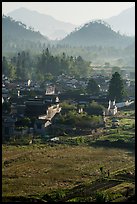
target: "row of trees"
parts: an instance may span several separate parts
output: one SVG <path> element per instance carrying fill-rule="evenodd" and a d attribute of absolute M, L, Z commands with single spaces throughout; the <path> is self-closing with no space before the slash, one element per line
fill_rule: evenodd
<path fill-rule="evenodd" d="M 18 40 L 19 42 L 14 43 L 10 42 L 8 42 L 8 38 L 4 37 L 2 44 L 2 50 L 4 55 L 10 55 L 21 50 L 26 50 L 34 54 L 40 54 L 42 49 L 46 49 L 47 45 L 52 54 L 55 55 L 61 55 L 64 51 L 67 55 L 72 56 L 82 56 L 83 59 L 87 61 L 91 60 L 93 64 L 99 63 L 100 64 L 104 63 L 106 60 L 113 63 L 115 67 L 116 66 L 125 66 L 129 65 L 134 67 L 135 56 L 134 55 L 134 46 L 130 46 L 126 48 L 121 48 L 117 49 L 113 47 L 92 46 L 81 47 L 77 47 L 65 45 L 59 46 L 61 45 L 53 45 L 46 43 L 42 43 L 41 41 L 37 41 L 21 40 L 22 41 Z"/>
<path fill-rule="evenodd" d="M 54 56 L 50 53 L 48 48 L 45 50 L 43 50 L 42 54 L 35 56 L 30 56 L 29 52 L 22 51 L 15 56 L 14 56 L 9 60 L 6 59 L 6 57 L 3 57 L 2 64 L 2 73 L 12 79 L 16 79 L 14 78 L 26 80 L 27 79 L 34 79 L 38 80 L 43 81 L 47 79 L 47 75 L 57 76 L 63 73 L 71 76 L 75 76 L 77 77 L 82 76 L 86 76 L 85 77 L 89 75 L 91 70 L 90 69 L 90 62 L 84 61 L 82 57 L 80 56 L 76 57 L 68 56 L 64 53 L 60 55 L 56 56 Z"/>
<path fill-rule="evenodd" d="M 50 53 L 48 47 L 47 49 L 43 51 L 42 55 L 39 56 L 37 64 L 37 69 L 38 73 L 42 74 L 44 76 L 45 73 L 49 73 L 53 75 L 54 76 L 56 76 L 63 73 L 72 76 L 77 76 L 75 77 L 84 76 L 88 76 L 88 75 L 90 71 L 90 62 L 85 62 L 81 56 L 76 57 L 68 56 L 63 52 L 62 54 L 58 56 L 54 56 Z"/>
<path fill-rule="evenodd" d="M 50 53 L 48 48 L 45 50 L 43 50 L 42 54 L 39 55 L 35 57 L 30 56 L 29 52 L 22 51 L 22 52 L 17 54 L 17 56 L 13 56 L 9 61 L 4 57 L 3 56 L 2 65 L 2 74 L 3 74 L 13 80 L 16 79 L 26 80 L 30 79 L 34 80 L 43 81 L 50 79 L 63 73 L 70 76 L 80 77 L 81 76 L 85 77 L 89 76 L 92 72 L 91 68 L 90 67 L 90 62 L 84 61 L 82 57 L 80 56 L 76 57 L 68 56 L 64 53 L 63 54 L 58 56 L 54 56 Z M 108 93 L 109 99 L 114 100 L 121 100 L 126 96 L 126 92 L 125 92 L 123 80 L 118 72 L 116 72 L 112 75 L 112 79 L 110 80 Z M 98 85 L 95 80 L 91 78 L 88 83 L 86 90 L 87 93 L 94 95 L 98 95 L 100 91 L 100 89 Z"/>

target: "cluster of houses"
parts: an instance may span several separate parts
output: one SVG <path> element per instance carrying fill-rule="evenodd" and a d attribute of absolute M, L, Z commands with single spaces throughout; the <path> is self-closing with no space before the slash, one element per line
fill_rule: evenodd
<path fill-rule="evenodd" d="M 107 77 L 111 77 L 112 75 L 115 71 L 116 70 L 120 70 L 121 77 L 124 79 L 135 79 L 135 74 L 134 67 L 128 66 L 124 66 L 120 67 L 112 65 L 109 65 L 111 64 L 106 62 L 104 65 L 98 64 L 99 65 L 95 64 L 96 65 L 92 64 L 91 65 L 92 70 L 93 74 L 94 75 L 102 75 Z"/>
<path fill-rule="evenodd" d="M 2 130 L 3 136 L 7 137 L 12 135 L 15 134 L 25 134 L 31 130 L 35 131 L 35 133 L 40 133 L 40 134 L 44 133 L 44 128 L 48 125 L 50 125 L 50 122 L 49 124 L 46 122 L 50 121 L 55 114 L 60 112 L 61 109 L 60 108 L 58 102 L 56 102 L 56 97 L 50 97 L 52 101 L 51 102 L 47 102 L 47 97 L 43 98 L 29 99 L 25 101 L 23 105 L 18 105 L 17 103 L 11 104 L 11 109 L 10 113 L 4 112 L 3 111 L 2 120 Z M 16 128 L 19 126 L 23 126 L 21 124 L 23 123 L 19 122 L 21 123 L 17 122 L 20 121 L 25 118 L 35 119 L 34 124 L 31 126 L 27 127 L 20 129 Z"/>
<path fill-rule="evenodd" d="M 4 138 L 7 138 L 17 134 L 17 135 L 21 134 L 22 135 L 27 133 L 32 132 L 43 134 L 44 134 L 46 126 L 50 125 L 50 121 L 55 114 L 60 112 L 59 102 L 59 98 L 58 97 L 54 92 L 54 87 L 48 86 L 46 90 L 40 88 L 40 86 L 36 84 L 34 86 L 34 84 L 30 86 L 30 83 L 21 82 L 15 83 L 14 81 L 14 89 L 13 87 L 13 83 L 7 82 L 7 78 L 5 83 L 4 79 L 3 81 L 2 94 L 2 102 L 3 106 L 2 111 L 2 134 Z M 31 126 L 31 124 L 27 127 L 17 128 L 18 126 L 22 127 L 21 121 L 25 118 L 34 119 L 34 122 Z"/>
<path fill-rule="evenodd" d="M 68 89 L 73 89 L 82 88 L 86 88 L 86 87 L 88 83 L 88 79 L 86 79 L 82 78 L 78 80 L 79 79 L 74 79 L 76 78 L 72 76 L 68 76 L 64 74 L 60 75 L 57 77 L 56 83 L 62 85 L 60 86 L 64 86 L 62 87 L 67 90 Z"/>
<path fill-rule="evenodd" d="M 81 89 L 86 89 L 86 88 L 88 84 L 89 78 L 83 78 L 81 77 L 80 79 L 76 79 L 76 78 L 72 76 L 68 76 L 63 74 L 57 77 L 56 83 L 57 87 L 62 87 L 62 89 L 58 91 L 60 92 L 64 90 L 68 90 L 72 89 L 73 90 L 79 89 L 83 88 Z M 100 75 L 96 75 L 92 76 L 93 80 L 94 78 L 98 84 L 100 88 L 100 91 L 103 92 L 107 92 L 109 84 L 109 82 L 110 78 L 106 76 L 102 76 L 100 73 Z"/>
<path fill-rule="evenodd" d="M 33 82 L 29 80 L 26 82 L 21 81 L 11 82 L 4 76 L 2 76 L 2 102 L 3 106 L 2 111 L 2 134 L 4 138 L 9 137 L 16 134 L 25 134 L 29 132 L 33 132 L 45 135 L 47 126 L 51 125 L 51 121 L 55 114 L 61 112 L 60 102 L 63 102 L 65 100 L 70 100 L 74 103 L 79 105 L 89 103 L 94 100 L 100 104 L 104 105 L 106 108 L 104 115 L 115 115 L 117 112 L 117 108 L 121 108 L 122 106 L 129 105 L 129 103 L 118 104 L 113 101 L 109 101 L 105 93 L 107 92 L 109 79 L 99 75 L 95 77 L 98 84 L 99 84 L 102 91 L 102 95 L 97 97 L 89 95 L 81 95 L 83 94 L 73 95 L 69 94 L 63 91 L 68 89 L 68 87 L 75 89 L 81 87 L 86 88 L 88 81 L 88 79 L 83 79 L 77 80 L 73 77 L 70 77 L 62 75 L 57 78 L 56 84 L 48 84 L 46 88 L 37 83 L 38 82 Z M 21 129 L 17 128 L 18 121 L 20 121 L 24 118 L 35 119 L 33 124 L 26 128 Z M 82 112 L 82 109 L 78 109 L 79 113 Z M 60 89 L 57 87 L 61 87 Z"/>

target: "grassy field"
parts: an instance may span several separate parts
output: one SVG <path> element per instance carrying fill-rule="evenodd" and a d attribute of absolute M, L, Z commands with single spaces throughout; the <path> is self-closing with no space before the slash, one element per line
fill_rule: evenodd
<path fill-rule="evenodd" d="M 127 167 L 135 166 L 134 155 L 130 153 L 125 150 L 104 148 L 95 148 L 88 146 L 72 146 L 60 144 L 48 145 L 44 145 L 12 146 L 3 145 L 2 148 L 2 197 L 11 196 L 24 196 L 33 195 L 40 196 L 58 189 L 69 189 L 75 186 L 91 182 L 96 179 L 100 177 L 100 167 L 103 166 L 103 169 L 107 171 L 109 169 L 112 174 Z"/>
<path fill-rule="evenodd" d="M 134 183 L 135 157 L 134 149 L 135 137 L 135 118 L 134 111 L 120 111 L 117 116 L 120 125 L 116 129 L 111 128 L 111 118 L 108 118 L 108 127 L 104 129 L 98 129 L 94 136 L 94 134 L 83 136 L 65 136 L 59 137 L 59 141 L 56 143 L 52 142 L 48 142 L 40 138 L 39 144 L 36 137 L 35 139 L 35 143 L 31 145 L 20 145 L 2 144 L 2 192 L 3 202 L 14 201 L 18 201 L 17 196 L 22 200 L 31 197 L 39 199 L 43 199 L 45 195 L 51 196 L 53 201 L 58 200 L 64 195 L 65 201 L 87 201 L 91 201 L 95 195 L 91 196 L 91 192 L 97 191 L 105 193 L 112 197 L 115 197 L 116 200 L 121 201 L 125 199 L 126 188 L 129 187 L 132 192 L 135 187 Z M 99 183 L 102 178 L 100 167 L 103 167 L 103 171 L 107 172 L 109 169 L 112 180 L 107 179 Z M 68 199 L 67 197 L 65 191 L 69 192 Z M 49 199 L 47 196 L 45 200 Z M 98 196 L 104 196 L 103 194 Z M 79 197 L 81 195 L 84 197 Z M 128 174 L 132 173 L 132 175 Z"/>

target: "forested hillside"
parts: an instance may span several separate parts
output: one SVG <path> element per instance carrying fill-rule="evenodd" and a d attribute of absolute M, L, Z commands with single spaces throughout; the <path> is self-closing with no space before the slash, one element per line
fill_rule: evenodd
<path fill-rule="evenodd" d="M 68 36 L 61 41 L 61 44 L 66 44 L 76 46 L 104 46 L 111 47 L 109 46 L 120 47 L 125 47 L 127 46 L 134 41 L 134 38 L 129 37 L 121 35 L 118 33 L 112 30 L 110 26 L 106 23 L 100 20 L 96 20 L 98 21 L 94 21 L 87 23 L 83 26 L 79 28 L 75 29 L 75 31 L 70 33 Z"/>
<path fill-rule="evenodd" d="M 12 58 L 25 51 L 25 53 L 30 53 L 33 59 L 33 63 L 30 65 L 23 65 L 25 68 L 24 77 L 27 72 L 27 76 L 29 76 L 31 72 L 31 67 L 35 68 L 37 63 L 37 56 L 42 54 L 40 53 L 48 48 L 51 55 L 48 59 L 47 67 L 51 67 L 44 72 L 48 72 L 53 75 L 62 73 L 78 75 L 82 74 L 86 75 L 90 72 L 90 68 L 88 68 L 84 71 L 83 61 L 89 61 L 95 64 L 103 64 L 106 62 L 108 62 L 115 66 L 134 66 L 135 62 L 135 50 L 134 43 L 135 39 L 130 37 L 123 36 L 115 32 L 106 24 L 102 23 L 102 21 L 97 21 L 87 24 L 80 28 L 76 31 L 71 33 L 68 37 L 61 41 L 51 41 L 47 38 L 40 34 L 40 32 L 35 32 L 33 28 L 29 27 L 28 29 L 22 22 L 16 21 L 9 17 L 3 15 L 2 22 L 2 50 L 3 56 L 8 58 Z M 60 64 L 60 57 L 64 52 L 66 55 L 68 59 L 69 58 L 64 66 Z M 79 63 L 80 68 L 76 67 L 79 65 L 75 65 L 75 59 L 79 59 L 78 56 L 81 56 L 82 60 L 81 64 Z M 29 60 L 27 63 L 29 64 Z"/>
<path fill-rule="evenodd" d="M 11 18 L 12 17 L 3 16 L 2 19 L 2 48 L 3 52 L 13 52 L 17 50 L 28 49 L 32 49 L 39 46 L 42 46 L 41 43 L 48 43 L 48 38 L 45 37 L 40 34 L 40 32 L 35 32 L 33 28 L 29 27 L 29 29 L 26 28 L 26 25 L 19 21 L 16 21 Z"/>

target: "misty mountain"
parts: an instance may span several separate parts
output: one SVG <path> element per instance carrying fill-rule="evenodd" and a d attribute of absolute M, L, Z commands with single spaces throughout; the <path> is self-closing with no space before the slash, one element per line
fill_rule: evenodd
<path fill-rule="evenodd" d="M 85 24 L 85 25 L 80 27 L 76 29 L 72 32 L 66 37 L 62 40 L 59 43 L 68 45 L 66 44 L 73 46 L 108 46 L 121 47 L 125 47 L 134 42 L 134 39 L 135 38 L 122 35 L 112 30 L 110 26 L 105 22 L 101 20 L 96 20 L 98 21 L 93 21 Z"/>
<path fill-rule="evenodd" d="M 17 49 L 26 49 L 32 47 L 37 43 L 47 43 L 49 42 L 48 38 L 45 37 L 38 32 L 35 31 L 31 28 L 26 28 L 26 25 L 21 22 L 13 20 L 11 17 L 3 16 L 2 19 L 2 51 L 9 50 L 13 51 Z"/>
<path fill-rule="evenodd" d="M 39 31 L 44 35 L 48 36 L 50 39 L 54 39 L 58 38 L 59 39 L 63 38 L 69 33 L 77 26 L 70 23 L 66 23 L 62 21 L 57 20 L 54 18 L 48 15 L 42 14 L 36 11 L 32 11 L 28 9 L 24 8 L 20 8 L 18 9 L 8 13 L 7 15 L 10 16 L 16 20 L 20 21 L 24 23 L 28 26 L 30 26 L 34 27 L 34 29 Z M 46 12 L 46 7 L 45 10 Z"/>
<path fill-rule="evenodd" d="M 133 7 L 128 9 L 127 9 L 120 13 L 119 15 L 111 17 L 112 18 L 104 19 L 107 23 L 109 23 L 113 30 L 118 31 L 120 31 L 121 34 L 131 35 L 135 36 L 135 7 Z"/>

